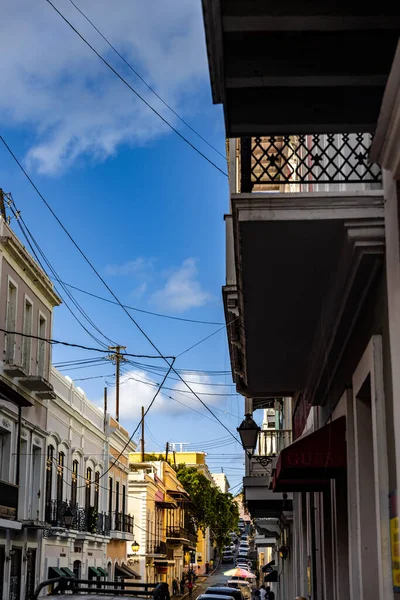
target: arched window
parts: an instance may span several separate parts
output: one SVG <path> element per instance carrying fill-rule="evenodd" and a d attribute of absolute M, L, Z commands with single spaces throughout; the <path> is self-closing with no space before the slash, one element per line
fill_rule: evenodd
<path fill-rule="evenodd" d="M 71 505 L 74 506 L 77 504 L 77 488 L 78 472 L 78 468 L 79 464 L 77 460 L 74 460 L 73 463 L 72 467 L 71 480 Z"/>
<path fill-rule="evenodd" d="M 97 470 L 95 473 L 94 496 L 94 507 L 98 512 L 99 504 L 99 484 L 100 474 Z"/>
<path fill-rule="evenodd" d="M 54 462 L 53 464 L 54 454 L 54 448 L 51 444 L 47 448 L 46 474 L 46 505 L 50 503 L 52 496 L 52 484 L 53 470 Z"/>
<path fill-rule="evenodd" d="M 61 502 L 63 499 L 63 494 L 64 472 L 64 462 L 65 456 L 63 452 L 59 452 L 58 456 L 57 473 L 57 502 Z"/>
<path fill-rule="evenodd" d="M 86 479 L 85 500 L 85 508 L 87 512 L 90 506 L 91 494 L 92 473 L 92 469 L 88 466 L 86 473 Z"/>

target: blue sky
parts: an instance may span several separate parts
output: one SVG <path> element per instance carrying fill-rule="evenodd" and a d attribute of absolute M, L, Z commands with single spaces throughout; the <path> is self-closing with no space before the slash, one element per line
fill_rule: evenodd
<path fill-rule="evenodd" d="M 224 322 L 221 295 L 225 274 L 224 214 L 228 207 L 228 180 L 184 143 L 112 75 L 45 1 L 31 4 L 28 0 L 17 0 L 7 7 L 7 15 L 0 24 L 2 39 L 8 51 L 0 60 L 4 93 L 0 97 L 0 116 L 2 133 L 58 216 L 121 300 L 129 305 L 178 317 L 217 322 Z M 76 0 L 79 6 L 167 102 L 217 149 L 224 154 L 225 144 L 222 108 L 212 104 L 207 65 L 200 0 L 154 0 L 150 3 L 121 1 L 118 5 L 108 0 Z M 201 404 L 184 392 L 176 380 L 169 380 L 168 387 L 174 388 L 156 401 L 147 420 L 148 451 L 169 442 L 193 442 L 198 449 L 209 447 L 209 465 L 215 471 L 224 466 L 231 485 L 239 484 L 244 456 L 237 444 L 223 445 L 229 439 L 226 430 L 205 415 Z M 4 148 L 0 148 L 0 186 L 12 195 L 29 228 L 62 280 L 109 299 L 110 295 L 76 251 Z M 177 360 L 176 368 L 197 371 L 184 376 L 203 397 L 233 432 L 243 416 L 243 399 L 235 394 L 230 374 L 210 375 L 206 371 L 230 372 L 225 330 L 221 331 Z M 81 32 L 150 103 L 221 168 L 227 169 L 224 160 L 189 130 L 126 68 L 69 2 L 54 2 Z M 120 308 L 71 291 L 99 329 L 132 353 L 154 354 L 153 350 Z M 219 328 L 215 325 L 191 324 L 132 313 L 165 354 L 176 355 Z M 155 388 L 137 381 L 160 382 L 160 374 L 126 363 L 121 388 L 121 421 L 132 431 L 137 423 L 140 407 L 149 403 Z M 110 403 L 113 403 L 113 365 L 106 365 L 63 372 L 76 379 L 104 376 L 77 382 L 92 400 L 100 405 L 105 381 L 109 384 Z M 99 347 L 69 313 L 64 305 L 55 310 L 53 338 Z M 55 347 L 53 363 L 84 359 L 96 353 Z M 197 413 L 168 398 L 168 394 L 203 414 Z M 222 438 L 221 445 L 202 444 Z M 163 365 L 161 360 L 141 362 Z"/>

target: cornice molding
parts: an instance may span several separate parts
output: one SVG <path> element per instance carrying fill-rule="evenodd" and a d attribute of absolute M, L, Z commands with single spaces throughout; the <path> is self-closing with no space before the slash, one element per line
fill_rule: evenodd
<path fill-rule="evenodd" d="M 382 168 L 390 171 L 394 179 L 400 180 L 400 66 L 400 41 L 399 41 L 389 77 L 388 78 L 382 103 L 377 126 L 369 157 L 371 162 L 377 162 Z"/>
<path fill-rule="evenodd" d="M 40 291 L 52 306 L 59 306 L 62 302 L 61 298 L 56 294 L 50 281 L 45 273 L 39 268 L 23 246 L 12 234 L 0 236 L 0 243 L 7 252 L 23 271 L 24 271 L 31 281 Z"/>

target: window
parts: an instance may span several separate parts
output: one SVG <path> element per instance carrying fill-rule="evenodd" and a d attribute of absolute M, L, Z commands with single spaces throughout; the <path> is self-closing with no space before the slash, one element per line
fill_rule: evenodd
<path fill-rule="evenodd" d="M 78 464 L 79 464 L 77 460 L 74 460 L 73 463 L 72 467 L 71 480 L 71 505 L 74 506 L 77 504 L 77 490 L 78 468 Z"/>
<path fill-rule="evenodd" d="M 92 470 L 89 466 L 87 469 L 86 475 L 86 479 L 85 500 L 85 509 L 88 510 L 90 506 L 91 494 L 92 471 Z"/>
<path fill-rule="evenodd" d="M 0 432 L 0 479 L 6 482 L 9 482 L 10 472 L 11 445 L 11 434 L 4 430 Z"/>
<path fill-rule="evenodd" d="M 59 452 L 58 458 L 57 471 L 57 502 L 61 502 L 63 498 L 63 494 L 64 472 L 64 460 L 65 456 L 63 452 Z"/>
<path fill-rule="evenodd" d="M 116 491 L 115 508 L 116 512 L 119 512 L 120 501 L 119 500 L 119 483 L 117 480 L 116 485 Z"/>
<path fill-rule="evenodd" d="M 110 515 L 111 515 L 113 502 L 112 503 L 113 497 L 113 480 L 111 476 L 109 479 L 109 500 L 108 505 L 109 503 L 108 510 Z"/>
<path fill-rule="evenodd" d="M 32 333 L 32 321 L 33 309 L 32 304 L 25 296 L 24 309 L 23 332 L 25 336 L 30 336 Z M 22 365 L 25 370 L 30 373 L 31 354 L 32 342 L 32 337 L 23 337 L 22 342 Z"/>
<path fill-rule="evenodd" d="M 52 497 L 52 488 L 53 466 L 54 450 L 53 446 L 49 445 L 47 449 L 46 473 L 46 492 L 45 490 L 46 498 L 46 511 L 50 511 L 50 504 Z"/>
<path fill-rule="evenodd" d="M 42 340 L 38 340 L 38 352 L 37 356 L 38 370 L 38 376 L 45 377 L 46 372 L 45 368 L 46 350 L 46 342 Z M 43 315 L 39 314 L 38 333 L 39 338 L 46 338 L 46 320 Z"/>
<path fill-rule="evenodd" d="M 16 330 L 17 297 L 17 287 L 9 280 L 8 287 L 7 314 L 6 319 L 6 328 L 8 331 L 15 332 Z M 9 364 L 14 362 L 15 348 L 15 333 L 10 333 L 6 335 L 6 360 Z"/>
<path fill-rule="evenodd" d="M 99 505 L 99 483 L 100 475 L 98 471 L 97 470 L 95 474 L 94 499 L 94 506 L 96 510 L 97 511 L 98 511 Z"/>
<path fill-rule="evenodd" d="M 126 513 L 126 487 L 124 484 L 122 487 L 122 512 L 124 516 Z"/>

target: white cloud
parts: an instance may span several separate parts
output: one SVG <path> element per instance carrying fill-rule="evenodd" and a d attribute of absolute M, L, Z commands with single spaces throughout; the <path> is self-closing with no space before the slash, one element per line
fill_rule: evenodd
<path fill-rule="evenodd" d="M 157 383 L 146 372 L 139 370 L 132 370 L 122 375 L 120 381 L 120 417 L 124 422 L 138 421 L 141 416 L 141 406 L 147 408 L 151 402 L 157 390 Z M 172 388 L 172 390 L 163 389 L 157 397 L 149 413 L 149 417 L 155 414 L 168 415 L 193 414 L 190 408 L 202 412 L 208 417 L 207 412 L 198 400 L 191 394 L 183 383 L 168 379 L 165 384 L 166 388 Z M 200 395 L 212 393 L 214 388 L 209 386 L 211 380 L 206 374 L 191 374 L 187 377 L 193 390 Z M 219 395 L 206 395 L 202 398 L 210 407 L 223 403 L 225 399 L 221 394 L 228 393 L 228 389 L 220 385 L 217 389 Z M 109 389 L 108 402 L 108 410 L 111 414 L 115 414 L 115 387 Z"/>
<path fill-rule="evenodd" d="M 7 10 L 0 21 L 0 34 L 3 46 L 7 51 L 1 54 L 2 87 L 5 92 L 0 95 L 0 122 L 9 126 L 17 126 L 32 135 L 34 141 L 26 154 L 28 165 L 42 173 L 53 174 L 65 169 L 80 157 L 87 156 L 100 161 L 114 154 L 120 144 L 143 144 L 170 130 L 112 74 L 45 1 L 15 0 L 7 4 Z M 190 97 L 192 105 L 201 84 L 207 81 L 206 55 L 200 2 L 196 0 L 153 0 L 149 3 L 139 1 L 114 3 L 110 0 L 80 0 L 79 5 L 166 101 L 185 116 L 184 107 Z M 158 110 L 170 120 L 174 117 L 123 64 L 70 3 L 57 1 L 56 5 L 87 39 Z"/>
<path fill-rule="evenodd" d="M 197 278 L 198 271 L 197 267 L 196 260 L 192 258 L 187 258 L 179 268 L 175 270 L 169 275 L 163 288 L 155 292 L 151 298 L 151 302 L 161 309 L 182 313 L 192 308 L 200 307 L 206 304 L 211 299 L 211 295 L 203 289 Z"/>
<path fill-rule="evenodd" d="M 115 276 L 127 276 L 131 275 L 135 276 L 140 275 L 147 274 L 153 269 L 154 261 L 155 260 L 142 257 L 137 258 L 126 262 L 121 264 L 113 264 L 105 266 L 105 271 L 106 275 Z"/>

